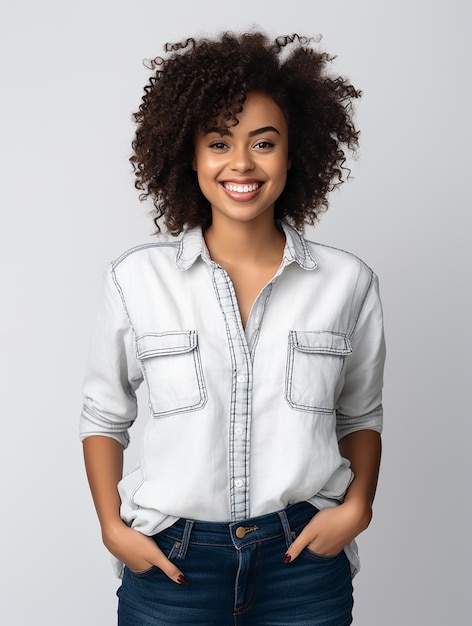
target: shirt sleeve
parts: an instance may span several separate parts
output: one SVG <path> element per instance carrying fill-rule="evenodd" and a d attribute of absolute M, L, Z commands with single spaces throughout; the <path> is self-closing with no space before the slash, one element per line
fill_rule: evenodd
<path fill-rule="evenodd" d="M 121 292 L 116 284 L 112 265 L 106 275 L 104 287 L 90 347 L 83 388 L 84 401 L 80 421 L 80 440 L 93 435 L 103 435 L 116 439 L 126 448 L 129 441 L 128 429 L 137 417 L 137 405 L 135 391 L 142 381 L 142 373 L 135 355 L 135 345 L 134 332 L 129 320 Z"/>
<path fill-rule="evenodd" d="M 374 430 L 381 433 L 383 424 L 382 393 L 385 352 L 382 307 L 379 294 L 379 288 L 377 276 L 372 273 L 372 278 L 350 337 L 352 348 L 352 353 L 346 357 L 344 383 L 337 401 L 337 419 L 336 426 L 338 440 L 353 432 L 360 430 Z"/>

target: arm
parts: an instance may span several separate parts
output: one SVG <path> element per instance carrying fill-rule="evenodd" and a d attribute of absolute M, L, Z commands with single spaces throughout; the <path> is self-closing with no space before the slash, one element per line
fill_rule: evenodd
<path fill-rule="evenodd" d="M 102 531 L 102 537 L 104 544 L 113 555 L 128 566 L 132 571 L 143 571 L 154 565 L 158 567 L 170 578 L 178 584 L 186 584 L 185 577 L 179 569 L 168 560 L 152 539 L 128 527 L 120 518 L 120 498 L 117 487 L 118 483 L 121 479 L 123 466 L 123 447 L 117 440 L 104 436 L 90 436 L 83 441 L 84 457 L 89 484 Z"/>
<path fill-rule="evenodd" d="M 371 521 L 373 504 L 379 472 L 381 455 L 381 439 L 380 434 L 372 430 L 361 430 L 350 434 L 340 441 L 339 445 L 341 454 L 351 462 L 351 467 L 354 474 L 354 479 L 347 491 L 344 501 L 345 504 L 349 502 L 358 509 L 364 527 L 359 532 L 366 529 Z"/>
<path fill-rule="evenodd" d="M 325 555 L 336 555 L 353 539 L 369 526 L 372 516 L 372 506 L 377 484 L 381 453 L 381 441 L 382 415 L 381 396 L 385 350 L 381 304 L 379 296 L 377 276 L 372 275 L 351 339 L 353 352 L 346 360 L 344 385 L 338 399 L 336 427 L 341 455 L 350 461 L 354 478 L 345 495 L 343 504 L 337 507 L 324 509 L 315 515 L 289 549 L 285 561 L 293 560 L 307 546 L 315 552 Z"/>
<path fill-rule="evenodd" d="M 287 551 L 284 561 L 288 562 L 295 559 L 306 546 L 318 554 L 333 555 L 339 553 L 347 544 L 368 527 L 372 517 L 372 506 L 377 483 L 381 452 L 381 441 L 380 436 L 377 432 L 370 430 L 361 430 L 347 435 L 340 443 L 340 448 L 342 455 L 350 460 L 355 477 L 346 493 L 344 503 L 337 507 L 324 509 L 314 516 Z"/>
<path fill-rule="evenodd" d="M 135 392 L 142 380 L 142 373 L 135 357 L 135 338 L 122 298 L 110 266 L 105 281 L 90 351 L 83 390 L 84 402 L 80 424 L 80 431 L 88 480 L 101 527 L 103 541 L 108 550 L 133 571 L 142 571 L 154 564 L 176 582 L 185 585 L 185 577 L 164 555 L 152 539 L 128 527 L 120 518 L 121 502 L 117 486 L 122 477 L 123 467 L 123 451 L 129 441 L 128 430 L 136 418 L 137 406 Z"/>

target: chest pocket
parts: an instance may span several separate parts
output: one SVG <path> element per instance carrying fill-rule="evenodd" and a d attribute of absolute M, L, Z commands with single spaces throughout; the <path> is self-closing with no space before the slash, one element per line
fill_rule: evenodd
<path fill-rule="evenodd" d="M 146 333 L 136 338 L 137 356 L 141 363 L 145 379 L 148 385 L 150 409 L 155 418 L 200 409 L 206 404 L 207 397 L 198 345 L 197 330 L 183 331 L 178 330 L 161 333 Z"/>
<path fill-rule="evenodd" d="M 336 387 L 343 369 L 345 356 L 352 352 L 350 341 L 346 335 L 327 331 L 289 331 L 286 386 L 286 400 L 292 408 L 303 411 L 322 413 L 333 413 Z"/>

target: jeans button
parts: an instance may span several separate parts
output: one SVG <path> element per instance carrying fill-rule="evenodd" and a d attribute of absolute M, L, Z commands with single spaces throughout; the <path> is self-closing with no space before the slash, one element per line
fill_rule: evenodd
<path fill-rule="evenodd" d="M 246 531 L 244 527 L 241 526 L 237 528 L 235 532 L 236 536 L 241 539 L 245 537 L 246 533 Z"/>

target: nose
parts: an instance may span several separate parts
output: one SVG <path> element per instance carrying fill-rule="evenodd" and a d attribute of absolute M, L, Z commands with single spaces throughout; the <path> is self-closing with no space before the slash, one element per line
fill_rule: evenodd
<path fill-rule="evenodd" d="M 238 147 L 234 147 L 232 153 L 230 166 L 233 171 L 244 172 L 254 169 L 254 164 L 250 152 L 247 147 L 243 146 Z"/>

